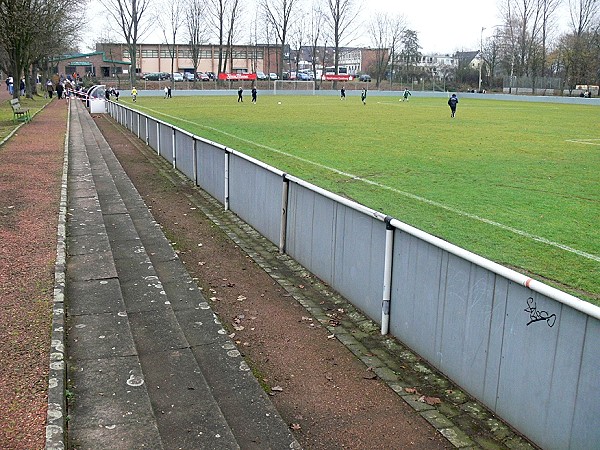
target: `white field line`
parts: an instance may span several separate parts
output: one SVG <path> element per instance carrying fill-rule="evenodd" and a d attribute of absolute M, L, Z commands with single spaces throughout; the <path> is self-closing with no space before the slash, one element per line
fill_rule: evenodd
<path fill-rule="evenodd" d="M 564 142 L 568 142 L 580 144 L 591 145 L 600 146 L 600 139 L 568 139 Z M 594 141 L 598 141 L 599 142 L 594 142 Z"/>
<path fill-rule="evenodd" d="M 408 198 L 428 204 L 451 212 L 458 215 L 482 222 L 544 244 L 555 247 L 588 259 L 600 262 L 600 256 L 581 251 L 560 243 L 505 225 L 501 223 L 472 214 L 420 196 L 404 191 L 336 169 L 268 146 L 251 141 L 221 130 L 167 114 L 148 108 L 143 108 L 160 115 L 174 119 L 217 132 L 245 143 L 277 153 L 332 172 L 373 186 L 399 194 Z"/>

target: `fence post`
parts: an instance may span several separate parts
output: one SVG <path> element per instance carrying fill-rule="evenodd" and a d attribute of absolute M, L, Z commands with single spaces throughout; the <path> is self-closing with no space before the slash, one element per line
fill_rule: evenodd
<path fill-rule="evenodd" d="M 160 135 L 160 124 L 157 120 L 156 126 L 157 130 L 157 146 L 156 150 L 158 155 L 160 155 L 160 140 L 161 142 Z"/>
<path fill-rule="evenodd" d="M 381 335 L 386 335 L 389 331 L 390 305 L 391 293 L 392 270 L 393 256 L 393 252 L 394 228 L 391 224 L 392 217 L 387 216 L 384 220 L 386 225 L 385 253 L 384 254 L 384 272 L 383 293 L 382 310 L 381 331 Z"/>
<path fill-rule="evenodd" d="M 175 128 L 172 128 L 172 159 L 173 161 L 172 164 L 174 170 L 176 167 L 176 132 Z"/>
<path fill-rule="evenodd" d="M 192 157 L 193 169 L 194 185 L 198 187 L 198 179 L 197 160 L 198 162 L 197 153 L 197 140 L 194 136 L 193 141 L 193 147 L 192 151 L 193 151 Z"/>
<path fill-rule="evenodd" d="M 141 116 L 139 112 L 138 111 L 137 118 L 137 135 L 138 139 L 141 139 L 140 132 Z"/>
<path fill-rule="evenodd" d="M 283 184 L 282 189 L 282 211 L 280 229 L 280 234 L 279 251 L 281 254 L 285 253 L 286 248 L 287 232 L 287 214 L 288 204 L 289 182 L 287 178 L 287 174 L 283 172 L 282 177 Z"/>
<path fill-rule="evenodd" d="M 148 116 L 145 116 L 145 139 L 146 145 L 149 145 L 149 135 L 148 120 Z"/>
<path fill-rule="evenodd" d="M 224 177 L 224 207 L 226 211 L 229 210 L 229 167 L 230 157 L 229 159 L 230 151 L 226 147 L 225 152 Z"/>

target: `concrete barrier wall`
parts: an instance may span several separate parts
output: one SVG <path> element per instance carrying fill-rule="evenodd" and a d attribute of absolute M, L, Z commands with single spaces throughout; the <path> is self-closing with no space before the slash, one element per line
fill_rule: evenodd
<path fill-rule="evenodd" d="M 281 219 L 282 179 L 280 174 L 267 170 L 262 167 L 242 158 L 231 154 L 229 169 L 230 185 L 229 192 L 229 206 L 241 219 L 250 224 L 260 233 L 274 243 L 278 243 L 280 238 Z"/>
<path fill-rule="evenodd" d="M 390 307 L 389 312 L 390 332 L 536 444 L 547 449 L 597 449 L 600 442 L 600 313 L 599 308 L 450 244 L 393 219 L 279 171 L 236 151 L 152 119 L 148 123 L 150 146 L 160 145 L 160 154 L 172 162 L 173 133 L 188 134 L 176 140 L 177 156 L 185 173 L 189 172 L 189 160 L 196 160 L 196 183 L 312 272 L 329 284 L 377 323 L 382 323 L 382 304 L 385 267 L 391 267 Z M 125 125 L 123 106 L 110 105 L 111 114 Z M 160 138 L 152 135 L 153 123 L 160 123 Z M 386 266 L 384 256 L 391 243 L 391 259 Z M 196 156 L 183 155 L 195 149 Z"/>

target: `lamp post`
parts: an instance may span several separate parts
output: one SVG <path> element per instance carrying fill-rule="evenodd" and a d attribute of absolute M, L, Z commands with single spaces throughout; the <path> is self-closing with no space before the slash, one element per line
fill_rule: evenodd
<path fill-rule="evenodd" d="M 483 55 L 483 31 L 485 30 L 485 26 L 481 28 L 480 39 L 480 48 L 479 69 L 479 75 L 478 92 L 481 92 L 482 79 L 482 75 Z"/>

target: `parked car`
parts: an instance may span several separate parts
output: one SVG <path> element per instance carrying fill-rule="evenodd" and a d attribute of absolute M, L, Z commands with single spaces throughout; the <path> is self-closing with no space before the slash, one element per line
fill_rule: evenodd
<path fill-rule="evenodd" d="M 367 74 L 363 74 L 359 76 L 359 81 L 364 82 L 370 82 L 371 80 L 371 79 L 370 75 Z"/>
<path fill-rule="evenodd" d="M 210 77 L 207 73 L 199 72 L 197 74 L 197 79 L 201 81 L 210 81 L 211 78 Z"/>
<path fill-rule="evenodd" d="M 258 71 L 256 72 L 257 76 L 257 79 L 260 80 L 266 80 L 268 79 L 267 75 L 263 72 L 262 71 Z"/>
<path fill-rule="evenodd" d="M 174 73 L 173 74 L 173 81 L 177 82 L 180 81 L 184 81 L 184 77 L 182 73 L 176 72 Z"/>
<path fill-rule="evenodd" d="M 206 76 L 207 74 L 209 78 L 211 80 L 216 80 L 217 78 L 216 74 L 213 72 L 206 72 Z"/>
<path fill-rule="evenodd" d="M 168 73 L 164 72 L 157 72 L 153 73 L 148 73 L 144 75 L 143 79 L 149 81 L 158 81 L 167 80 L 171 77 Z"/>
<path fill-rule="evenodd" d="M 269 73 L 269 76 L 270 80 L 276 80 L 278 79 L 278 75 L 275 73 Z"/>
<path fill-rule="evenodd" d="M 190 81 L 194 81 L 195 79 L 195 77 L 193 73 L 189 72 L 184 72 L 183 75 L 185 80 Z"/>
<path fill-rule="evenodd" d="M 302 72 L 298 72 L 296 75 L 296 79 L 302 81 L 310 81 L 310 79 L 311 79 L 309 74 Z"/>

